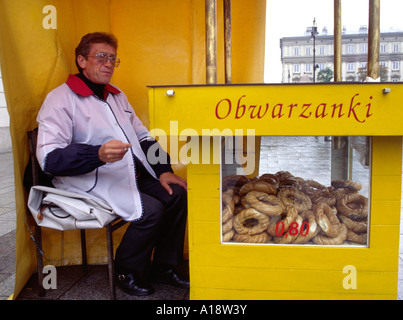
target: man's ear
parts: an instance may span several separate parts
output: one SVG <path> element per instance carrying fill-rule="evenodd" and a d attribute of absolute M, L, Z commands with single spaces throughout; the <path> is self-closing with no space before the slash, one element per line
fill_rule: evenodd
<path fill-rule="evenodd" d="M 82 55 L 78 55 L 77 57 L 77 61 L 79 65 L 83 70 L 86 66 L 87 59 L 83 56 Z"/>

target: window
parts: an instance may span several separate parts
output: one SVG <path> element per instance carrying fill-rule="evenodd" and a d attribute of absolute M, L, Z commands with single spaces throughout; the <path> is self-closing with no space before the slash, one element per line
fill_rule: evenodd
<path fill-rule="evenodd" d="M 364 53 L 362 54 L 367 53 L 367 44 L 362 44 L 361 47 L 361 53 Z"/>
<path fill-rule="evenodd" d="M 399 61 L 392 61 L 392 70 L 395 70 L 393 71 L 399 70 Z"/>
<path fill-rule="evenodd" d="M 334 137 L 330 139 L 340 139 L 346 152 L 344 157 L 335 156 L 332 150 L 332 142 L 323 137 L 301 136 L 262 136 L 258 146 L 253 144 L 255 137 L 249 141 L 249 137 L 241 137 L 237 143 L 235 139 L 221 139 L 222 158 L 221 165 L 222 191 L 221 240 L 224 245 L 288 245 L 345 246 L 364 247 L 368 246 L 370 208 L 369 208 L 371 160 L 371 137 Z M 350 177 L 346 180 L 338 178 L 348 172 Z M 233 161 L 239 157 L 243 157 L 244 161 Z"/>
<path fill-rule="evenodd" d="M 320 46 L 319 49 L 319 55 L 325 55 L 325 47 L 324 46 Z"/>
<path fill-rule="evenodd" d="M 354 45 L 348 45 L 347 48 L 347 53 L 350 54 L 354 54 Z"/>
<path fill-rule="evenodd" d="M 311 72 L 312 70 L 312 65 L 310 64 L 306 64 L 305 67 L 305 72 Z"/>
<path fill-rule="evenodd" d="M 310 56 L 311 54 L 311 47 L 306 47 L 305 51 L 305 55 L 307 56 Z"/>
<path fill-rule="evenodd" d="M 293 67 L 293 72 L 296 73 L 300 73 L 300 65 L 298 64 L 294 64 Z"/>
<path fill-rule="evenodd" d="M 380 44 L 380 53 L 386 53 L 386 44 Z"/>
<path fill-rule="evenodd" d="M 399 44 L 393 44 L 393 52 L 395 53 L 399 52 Z"/>
<path fill-rule="evenodd" d="M 300 54 L 299 47 L 294 47 L 294 56 L 299 56 Z"/>
<path fill-rule="evenodd" d="M 367 62 L 361 62 L 361 68 L 367 68 Z"/>
<path fill-rule="evenodd" d="M 350 72 L 354 72 L 355 70 L 355 64 L 353 63 L 347 63 L 347 71 Z"/>

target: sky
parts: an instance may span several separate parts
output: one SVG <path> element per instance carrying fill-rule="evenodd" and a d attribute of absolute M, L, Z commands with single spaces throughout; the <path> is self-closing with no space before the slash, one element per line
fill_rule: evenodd
<path fill-rule="evenodd" d="M 281 82 L 281 63 L 280 38 L 291 36 L 304 36 L 307 27 L 312 26 L 315 17 L 319 33 L 321 33 L 323 28 L 327 26 L 328 34 L 333 34 L 334 23 L 333 12 L 333 8 L 334 0 L 267 0 L 266 37 L 265 78 L 265 82 L 270 83 L 277 83 Z M 358 33 L 360 26 L 368 26 L 369 0 L 341 0 L 341 21 L 342 27 L 346 27 L 348 33 Z M 381 32 L 394 31 L 403 31 L 403 0 L 380 0 L 380 24 Z"/>

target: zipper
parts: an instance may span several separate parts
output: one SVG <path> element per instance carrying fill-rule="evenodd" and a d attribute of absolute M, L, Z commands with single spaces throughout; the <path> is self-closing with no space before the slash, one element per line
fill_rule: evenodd
<path fill-rule="evenodd" d="M 136 157 L 131 147 L 130 150 L 132 157 L 134 174 L 135 186 L 139 193 L 139 195 L 141 206 L 141 214 L 139 218 L 133 221 L 135 221 L 140 220 L 143 216 L 143 211 L 144 209 L 142 196 L 140 191 L 138 187 L 137 175 L 136 168 L 136 163 L 135 159 Z M 109 109 L 126 139 L 127 143 L 131 144 L 131 143 L 126 133 L 120 124 L 117 118 L 112 109 L 111 105 L 105 100 L 103 100 L 98 97 L 94 95 L 97 99 L 107 104 L 109 108 Z"/>
<path fill-rule="evenodd" d="M 94 185 L 88 190 L 84 192 L 87 192 L 88 193 L 92 191 L 96 186 L 98 182 L 98 171 L 99 167 L 96 168 L 95 176 L 95 180 Z"/>

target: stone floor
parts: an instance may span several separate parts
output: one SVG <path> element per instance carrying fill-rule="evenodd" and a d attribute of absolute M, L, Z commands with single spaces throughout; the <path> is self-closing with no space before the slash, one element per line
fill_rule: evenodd
<path fill-rule="evenodd" d="M 322 137 L 305 137 L 297 139 L 293 137 L 265 137 L 262 141 L 262 157 L 260 165 L 261 173 L 270 172 L 274 173 L 280 170 L 287 170 L 306 179 L 313 178 L 323 184 L 329 184 L 330 152 L 331 141 L 327 141 Z M 0 296 L 0 300 L 7 299 L 13 292 L 15 276 L 15 207 L 13 162 L 11 153 L 0 154 Z M 58 283 L 60 287 L 56 290 L 49 290 L 42 299 L 57 300 L 84 299 L 95 299 L 100 300 L 109 299 L 108 283 L 106 266 L 102 265 L 91 266 L 85 271 L 79 266 L 57 268 Z M 144 298 L 132 297 L 117 289 L 117 300 L 185 300 L 189 298 L 188 290 L 178 289 L 163 285 L 156 285 L 158 290 L 152 295 Z M 401 220 L 400 237 L 398 300 L 403 300 L 403 220 Z M 17 299 L 40 299 L 36 294 L 36 278 L 34 274 Z M 360 182 L 364 181 L 369 170 L 359 165 L 360 158 L 358 153 L 354 154 L 353 176 Z M 296 149 L 291 155 L 288 150 L 292 147 Z M 364 190 L 369 187 L 364 182 Z M 270 154 L 270 160 L 265 156 Z M 185 264 L 183 270 L 188 269 Z M 313 163 L 312 159 L 316 159 Z"/>
<path fill-rule="evenodd" d="M 110 300 L 108 277 L 106 265 L 89 265 L 86 270 L 81 266 L 69 266 L 57 268 L 57 288 L 53 289 L 45 290 L 45 296 L 41 297 L 38 296 L 38 287 L 36 274 L 33 275 L 17 298 L 17 300 Z M 123 292 L 120 288 L 116 288 L 116 300 L 189 300 L 189 289 L 176 288 L 168 285 L 153 283 L 152 284 L 156 291 L 152 295 L 143 297 L 131 296 Z M 187 264 L 183 264 L 182 268 L 186 273 Z"/>
<path fill-rule="evenodd" d="M 0 299 L 6 299 L 13 293 L 15 277 L 15 256 L 16 222 L 16 212 L 14 188 L 14 176 L 13 159 L 11 153 L 0 154 Z"/>

